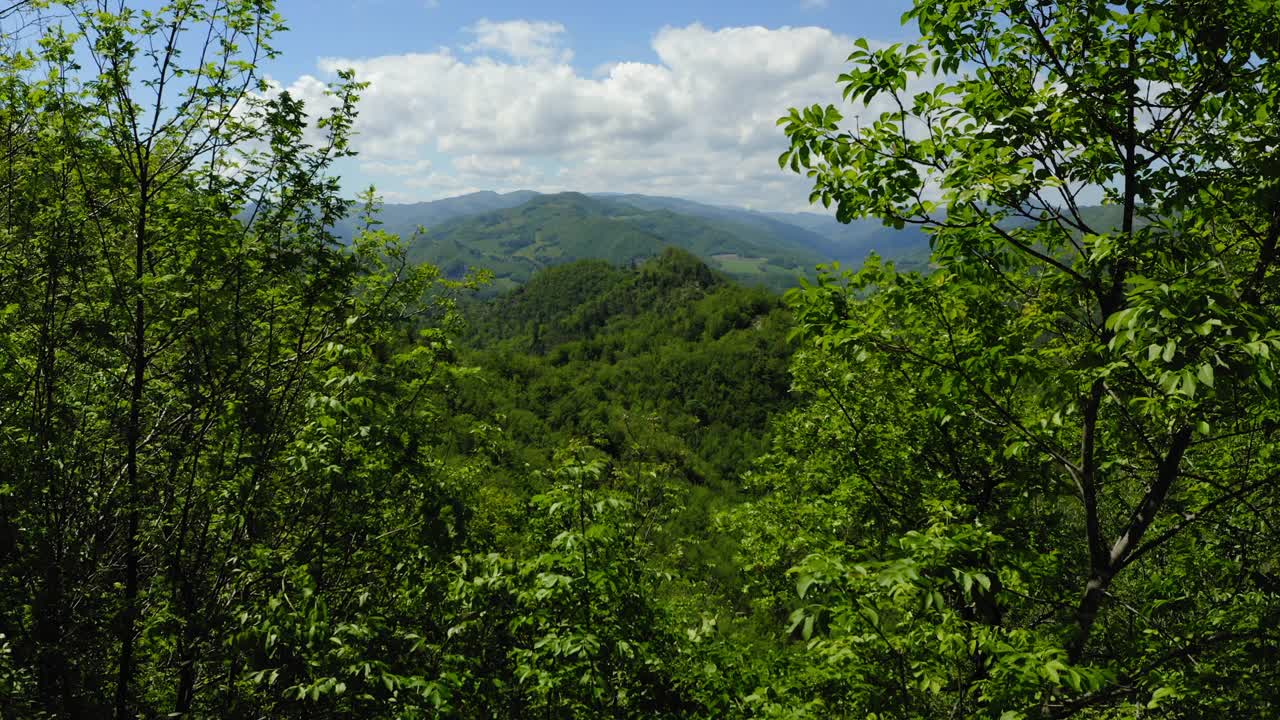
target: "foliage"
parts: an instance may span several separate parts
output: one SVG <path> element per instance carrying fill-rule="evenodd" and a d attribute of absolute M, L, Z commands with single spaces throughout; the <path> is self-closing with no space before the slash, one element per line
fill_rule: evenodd
<path fill-rule="evenodd" d="M 271 55 L 270 36 L 281 25 L 269 3 L 178 2 L 155 12 L 58 6 L 70 21 L 46 24 L 31 44 L 6 36 L 2 135 L 6 156 L 0 312 L 0 463 L 10 469 L 0 494 L 3 594 L 0 629 L 5 638 L 3 714 L 65 716 L 302 716 L 375 702 L 388 717 L 406 715 L 373 690 L 372 666 L 362 663 L 358 683 L 351 659 L 402 641 L 414 589 L 391 583 L 401 558 L 445 554 L 462 534 L 473 475 L 429 452 L 440 436 L 440 391 L 453 376 L 444 331 L 451 323 L 453 283 L 429 266 L 410 266 L 400 242 L 368 226 L 349 250 L 338 246 L 330 227 L 348 208 L 327 168 L 349 152 L 349 136 L 359 85 L 345 72 L 333 90 L 334 110 L 312 123 L 289 95 L 261 96 L 253 59 Z M 424 328 L 412 344 L 403 340 L 410 322 Z M 405 663 L 377 666 L 384 682 Z M 99 74 L 80 74 L 77 62 L 88 62 Z"/>
<path fill-rule="evenodd" d="M 926 278 L 873 264 L 856 273 L 828 273 L 796 299 L 798 330 L 816 374 L 899 385 L 897 408 L 833 387 L 828 403 L 841 404 L 860 459 L 832 479 L 833 513 L 869 502 L 879 520 L 865 532 L 815 534 L 795 572 L 808 605 L 795 616 L 815 652 L 850 669 L 829 700 L 880 717 L 1059 717 L 1109 708 L 1159 708 L 1179 718 L 1226 710 L 1253 714 L 1277 703 L 1262 656 L 1275 651 L 1274 621 L 1280 602 L 1266 557 L 1275 542 L 1274 390 L 1277 311 L 1275 126 L 1274 3 L 1131 2 L 1127 4 L 920 1 L 908 14 L 925 35 L 919 45 L 859 46 L 842 81 L 848 98 L 887 100 L 891 110 L 848 131 L 833 106 L 794 110 L 782 121 L 793 144 L 780 161 L 812 177 L 815 197 L 847 219 L 869 215 L 929 229 L 937 271 Z M 1099 186 L 1120 217 L 1114 228 L 1080 210 L 1082 192 Z M 931 89 L 921 80 L 940 71 L 949 77 Z"/>
<path fill-rule="evenodd" d="M 464 609 L 463 619 L 448 632 L 459 643 L 473 643 L 479 657 L 507 648 L 501 675 L 488 678 L 480 699 L 487 715 L 504 706 L 506 715 L 521 716 L 552 713 L 557 717 L 630 717 L 675 715 L 681 704 L 669 667 L 677 644 L 654 599 L 661 577 L 647 564 L 643 518 L 635 518 L 626 496 L 602 487 L 607 469 L 605 458 L 580 446 L 570 446 L 555 472 L 552 487 L 530 501 L 537 514 L 529 530 L 536 542 L 531 552 L 517 559 L 495 554 L 459 561 L 459 576 L 452 586 L 452 599 Z"/>
<path fill-rule="evenodd" d="M 629 272 L 595 261 L 582 261 L 543 270 L 517 291 L 469 310 L 476 349 L 463 357 L 482 370 L 460 388 L 459 405 L 469 413 L 506 427 L 509 453 L 541 467 L 550 452 L 576 438 L 589 440 L 618 460 L 637 458 L 666 463 L 682 477 L 718 488 L 739 475 L 762 446 L 769 416 L 788 405 L 787 316 L 776 296 L 732 284 L 687 253 L 672 249 Z"/>

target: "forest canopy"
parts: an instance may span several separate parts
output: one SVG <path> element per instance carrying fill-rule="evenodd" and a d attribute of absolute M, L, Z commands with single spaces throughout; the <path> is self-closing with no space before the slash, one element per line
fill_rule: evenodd
<path fill-rule="evenodd" d="M 179 0 L 145 10 L 114 2 L 22 2 L 0 10 L 0 718 L 569 717 L 979 719 L 1268 717 L 1280 711 L 1280 460 L 1279 456 L 1280 256 L 1280 3 L 1275 0 L 917 0 L 904 17 L 920 40 L 887 46 L 858 41 L 838 82 L 848 103 L 791 109 L 781 120 L 780 161 L 844 222 L 867 218 L 928 233 L 931 258 L 906 270 L 872 256 L 854 270 L 831 264 L 783 297 L 736 283 L 687 251 L 653 246 L 651 255 L 560 263 L 546 235 L 521 286 L 478 295 L 493 273 L 419 263 L 422 237 L 385 231 L 375 191 L 346 198 L 334 163 L 353 155 L 362 80 L 341 71 L 322 110 L 268 86 L 261 69 L 285 23 L 268 0 Z"/>

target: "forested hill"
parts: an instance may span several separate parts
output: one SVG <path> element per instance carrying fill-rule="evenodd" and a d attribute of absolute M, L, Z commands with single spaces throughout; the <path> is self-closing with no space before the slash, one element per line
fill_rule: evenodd
<path fill-rule="evenodd" d="M 503 193 L 484 191 L 429 202 L 381 205 L 377 216 L 381 228 L 410 240 L 410 259 L 440 266 L 451 277 L 460 277 L 470 268 L 484 268 L 495 275 L 489 294 L 514 289 L 539 269 L 582 259 L 597 259 L 616 266 L 639 263 L 669 246 L 681 248 L 741 283 L 782 291 L 797 285 L 801 276 L 813 280 L 816 265 L 834 263 L 857 269 L 872 253 L 904 270 L 928 270 L 930 236 L 914 224 L 898 229 L 871 218 L 842 223 L 830 215 L 816 212 L 762 212 L 696 202 L 681 198 L 619 193 L 574 193 L 542 194 L 528 190 Z M 1082 220 L 1094 231 L 1114 230 L 1122 221 L 1118 206 L 1085 206 L 1078 209 Z M 359 223 L 352 217 L 337 225 L 340 237 L 352 238 Z M 1032 218 L 1015 216 L 1002 220 L 1005 227 L 1028 226 Z"/>
<path fill-rule="evenodd" d="M 514 289 L 541 268 L 583 259 L 598 259 L 616 265 L 641 262 L 669 246 L 682 248 L 741 283 L 782 291 L 796 286 L 801 276 L 813 280 L 816 265 L 836 262 L 847 268 L 858 268 L 872 254 L 895 263 L 899 269 L 925 271 L 929 265 L 929 235 L 917 225 L 898 229 L 871 218 L 842 223 L 829 214 L 814 212 L 766 212 L 702 203 L 681 198 L 619 193 L 574 193 L 542 194 L 528 190 L 503 193 L 484 191 L 427 202 L 382 205 L 378 215 L 381 228 L 411 240 L 411 259 L 440 266 L 452 277 L 459 277 L 470 268 L 485 268 L 496 275 L 489 293 Z M 1111 231 L 1120 226 L 1121 214 L 1117 205 L 1078 207 L 1080 218 L 1093 231 Z M 1001 220 L 1005 227 L 1033 225 L 1032 217 L 1016 215 Z M 358 223 L 348 218 L 337 227 L 339 236 L 352 238 Z M 1078 238 L 1082 229 L 1069 228 Z"/>
<path fill-rule="evenodd" d="M 412 242 L 410 258 L 442 267 L 448 275 L 459 276 L 469 267 L 483 267 L 494 271 L 496 289 L 509 289 L 524 281 L 539 268 L 583 258 L 603 259 L 615 264 L 633 263 L 658 254 L 666 245 L 684 248 L 740 279 L 777 288 L 790 286 L 825 258 L 807 249 L 779 244 L 769 236 L 709 220 L 664 210 L 646 211 L 624 203 L 573 193 L 538 196 L 519 206 L 456 219 L 435 226 Z"/>
<path fill-rule="evenodd" d="M 504 193 L 482 192 L 425 203 L 384 205 L 378 217 L 382 228 L 412 240 L 412 259 L 441 266 L 450 276 L 459 277 L 469 267 L 482 267 L 495 273 L 494 290 L 513 289 L 539 268 L 591 257 L 619 265 L 642 261 L 669 246 L 681 247 L 740 282 L 782 290 L 796 285 L 799 277 L 812 277 L 815 266 L 835 261 L 856 267 L 872 252 L 911 268 L 924 268 L 928 255 L 927 235 L 915 229 L 896 230 L 870 219 L 842 225 L 829 215 L 815 213 L 769 214 L 666 197 L 605 193 L 594 194 L 566 193 L 543 195 L 527 191 Z M 351 238 L 357 223 L 348 220 L 339 226 L 339 234 Z"/>
<path fill-rule="evenodd" d="M 588 439 L 618 459 L 640 454 L 667 464 L 676 475 L 717 484 L 735 479 L 762 450 L 768 418 L 789 406 L 787 314 L 778 295 L 736 284 L 687 252 L 672 248 L 634 268 L 623 268 L 598 260 L 582 260 L 537 271 L 524 287 L 470 308 L 466 362 L 481 369 L 462 401 L 470 412 L 503 424 L 508 441 L 537 464 L 571 439 Z"/>
<path fill-rule="evenodd" d="M 928 236 L 917 227 L 893 228 L 875 219 L 863 219 L 841 224 L 831 214 L 816 212 L 764 212 L 700 203 L 678 198 L 632 194 L 600 194 L 645 209 L 663 209 L 698 217 L 718 220 L 768 236 L 777 244 L 806 249 L 824 258 L 824 262 L 836 261 L 846 266 L 859 266 L 871 251 L 906 268 L 921 269 L 927 267 L 929 254 Z"/>

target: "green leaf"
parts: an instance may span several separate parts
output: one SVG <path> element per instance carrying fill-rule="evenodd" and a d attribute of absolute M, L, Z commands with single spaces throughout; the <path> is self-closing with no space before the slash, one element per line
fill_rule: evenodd
<path fill-rule="evenodd" d="M 1174 699 L 1180 696 L 1176 688 L 1166 686 L 1162 686 L 1155 690 L 1146 706 L 1149 709 L 1154 709 L 1160 707 L 1165 699 Z"/>
<path fill-rule="evenodd" d="M 1214 370 L 1212 365 L 1208 363 L 1200 364 L 1197 374 L 1197 377 L 1201 383 L 1211 388 L 1214 386 Z"/>
<path fill-rule="evenodd" d="M 800 598 L 804 598 L 806 595 L 810 587 L 816 582 L 817 578 L 813 575 L 806 574 L 799 577 L 796 583 L 796 589 Z"/>

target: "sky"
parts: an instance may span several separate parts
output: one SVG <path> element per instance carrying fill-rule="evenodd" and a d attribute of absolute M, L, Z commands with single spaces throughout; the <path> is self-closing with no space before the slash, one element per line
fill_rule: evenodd
<path fill-rule="evenodd" d="M 837 81 L 856 37 L 880 44 L 914 39 L 914 30 L 899 24 L 909 0 L 688 0 L 491 2 L 486 0 L 280 0 L 279 9 L 291 31 L 275 41 L 282 56 L 264 68 L 273 83 L 318 106 L 324 88 L 345 67 L 370 84 L 362 99 L 355 146 L 361 155 L 338 168 L 349 193 L 373 184 L 388 203 L 426 201 L 481 190 L 632 192 L 677 196 L 724 205 L 790 211 L 808 208 L 806 179 L 779 170 L 775 159 L 787 146 L 776 120 L 792 106 L 840 101 Z"/>

